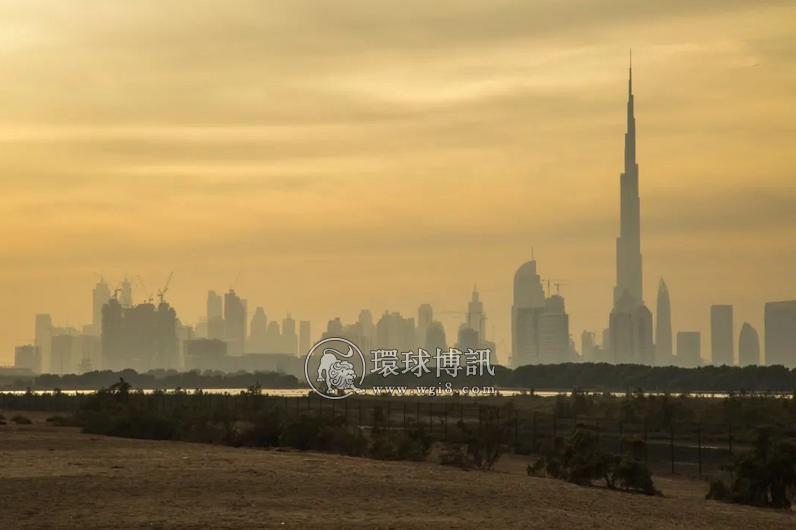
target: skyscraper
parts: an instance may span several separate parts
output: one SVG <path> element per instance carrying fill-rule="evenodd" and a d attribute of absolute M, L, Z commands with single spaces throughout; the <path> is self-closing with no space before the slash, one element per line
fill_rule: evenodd
<path fill-rule="evenodd" d="M 224 295 L 224 307 L 225 339 L 228 344 L 227 353 L 232 356 L 239 356 L 243 354 L 245 345 L 247 322 L 247 304 L 246 300 L 242 299 L 235 293 L 234 289 L 230 289 L 230 291 Z"/>
<path fill-rule="evenodd" d="M 530 364 L 549 363 L 559 363 L 568 361 L 570 345 L 568 316 L 565 311 L 563 298 L 557 294 L 546 299 L 536 267 L 536 261 L 532 259 L 521 266 L 514 275 L 514 303 L 512 307 L 512 367 L 517 367 Z"/>
<path fill-rule="evenodd" d="M 632 89 L 632 63 L 629 72 L 627 112 L 627 130 L 625 137 L 624 170 L 620 177 L 620 234 L 616 244 L 616 259 L 617 263 L 616 278 L 616 285 L 614 291 L 614 306 L 626 291 L 635 304 L 639 305 L 643 303 L 642 288 L 642 259 L 640 249 L 640 209 L 638 165 L 636 159 L 636 138 L 634 108 L 634 97 Z"/>
<path fill-rule="evenodd" d="M 310 321 L 300 321 L 299 326 L 299 350 L 298 355 L 301 357 L 307 355 L 310 350 L 312 346 L 311 341 L 311 332 Z"/>
<path fill-rule="evenodd" d="M 52 326 L 52 317 L 48 314 L 37 314 L 35 317 L 35 344 L 39 349 L 39 356 L 40 366 L 35 370 L 44 373 L 49 371 L 51 360 L 51 345 L 53 324 Z"/>
<path fill-rule="evenodd" d="M 791 368 L 796 367 L 796 300 L 791 301 L 771 302 L 765 305 L 765 353 L 766 365 L 781 365 Z"/>
<path fill-rule="evenodd" d="M 266 352 L 267 317 L 262 307 L 257 307 L 251 320 L 250 325 L 250 333 L 247 345 L 247 352 L 252 353 L 262 353 Z"/>
<path fill-rule="evenodd" d="M 582 360 L 585 362 L 596 362 L 594 354 L 595 350 L 595 336 L 594 332 L 584 330 L 581 335 L 581 350 Z"/>
<path fill-rule="evenodd" d="M 540 277 L 537 271 L 537 262 L 533 258 L 519 267 L 514 276 L 512 314 L 512 355 L 511 364 L 514 368 L 524 365 L 535 363 L 538 357 L 537 336 L 537 314 L 539 310 L 545 307 L 546 300 Z"/>
<path fill-rule="evenodd" d="M 210 339 L 216 339 L 223 340 L 225 337 L 225 327 L 223 313 L 223 298 L 214 291 L 208 291 L 206 310 L 207 318 L 207 337 Z"/>
<path fill-rule="evenodd" d="M 426 335 L 430 325 L 433 320 L 433 307 L 429 304 L 421 304 L 418 309 L 418 323 L 416 333 L 417 334 L 416 341 L 418 347 L 426 348 Z"/>
<path fill-rule="evenodd" d="M 298 336 L 296 332 L 296 322 L 289 313 L 285 319 L 283 319 L 282 328 L 282 334 L 283 352 L 295 356 L 298 354 Z"/>
<path fill-rule="evenodd" d="M 733 305 L 713 305 L 711 308 L 711 363 L 717 366 L 726 365 L 731 367 L 734 363 Z"/>
<path fill-rule="evenodd" d="M 694 368 L 702 365 L 701 354 L 701 336 L 700 332 L 690 331 L 677 332 L 677 358 L 679 366 L 687 368 Z"/>
<path fill-rule="evenodd" d="M 121 292 L 119 300 L 122 307 L 131 307 L 133 303 L 132 300 L 132 286 L 129 280 L 125 277 L 121 285 Z"/>
<path fill-rule="evenodd" d="M 760 356 L 760 346 L 758 332 L 748 323 L 744 323 L 741 329 L 739 340 L 739 366 L 750 366 L 759 365 L 761 361 Z"/>
<path fill-rule="evenodd" d="M 485 328 L 486 318 L 483 309 L 483 302 L 480 301 L 479 294 L 476 287 L 474 287 L 471 300 L 468 304 L 467 319 L 467 325 L 478 333 L 479 341 L 484 341 L 486 338 Z"/>
<path fill-rule="evenodd" d="M 92 323 L 90 328 L 91 334 L 99 336 L 101 334 L 102 326 L 101 327 L 102 310 L 103 306 L 108 302 L 111 296 L 111 294 L 109 286 L 102 277 L 93 290 L 92 295 Z"/>
<path fill-rule="evenodd" d="M 609 321 L 610 346 L 615 363 L 653 364 L 652 314 L 644 304 L 642 289 L 642 259 L 640 249 L 640 207 L 638 165 L 636 159 L 636 136 L 634 110 L 634 96 L 632 90 L 632 64 L 629 72 L 627 112 L 627 131 L 625 135 L 624 164 L 624 171 L 620 176 L 620 234 L 616 243 L 616 285 L 614 289 L 614 304 Z"/>
<path fill-rule="evenodd" d="M 665 281 L 661 278 L 659 285 L 657 301 L 657 314 L 656 312 L 657 323 L 655 333 L 655 364 L 661 366 L 673 365 L 672 334 L 671 317 L 670 296 Z"/>

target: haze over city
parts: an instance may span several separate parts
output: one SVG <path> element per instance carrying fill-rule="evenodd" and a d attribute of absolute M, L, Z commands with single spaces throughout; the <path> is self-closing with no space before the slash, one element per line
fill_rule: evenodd
<path fill-rule="evenodd" d="M 180 6 L 155 2 L 65 5 L 58 2 L 0 3 L 0 156 L 3 251 L 0 268 L 0 364 L 12 364 L 15 345 L 33 341 L 33 314 L 50 313 L 57 324 L 79 326 L 92 320 L 91 291 L 100 273 L 115 287 L 123 277 L 140 275 L 152 293 L 175 271 L 167 298 L 184 323 L 193 323 L 204 315 L 207 290 L 235 290 L 274 319 L 292 315 L 312 322 L 316 337 L 336 315 L 350 322 L 366 307 L 377 317 L 387 308 L 414 317 L 419 303 L 431 303 L 437 311 L 464 310 L 474 283 L 481 293 L 490 341 L 510 343 L 513 272 L 535 252 L 541 278 L 562 279 L 571 335 L 606 329 L 613 304 L 619 212 L 618 174 L 622 172 L 629 50 L 632 46 L 644 268 L 644 300 L 654 315 L 658 281 L 665 277 L 671 296 L 673 329 L 709 332 L 711 304 L 734 304 L 736 331 L 747 321 L 762 332 L 764 303 L 796 298 L 796 179 L 796 105 L 795 7 L 789 2 L 670 2 L 655 6 L 615 0 L 564 5 L 507 1 L 450 4 L 341 2 L 332 9 L 320 2 L 190 2 Z M 444 321 L 452 336 L 458 320 Z"/>

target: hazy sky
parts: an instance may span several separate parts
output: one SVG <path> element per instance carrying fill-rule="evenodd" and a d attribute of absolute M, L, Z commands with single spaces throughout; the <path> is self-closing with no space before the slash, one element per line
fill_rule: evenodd
<path fill-rule="evenodd" d="M 792 1 L 700 0 L 639 1 L 425 0 L 193 0 L 83 1 L 0 0 L 0 364 L 13 362 L 13 345 L 32 341 L 34 313 L 50 312 L 58 325 L 88 323 L 96 271 L 117 283 L 124 274 L 142 276 L 152 292 L 175 270 L 168 297 L 187 324 L 203 315 L 207 289 L 226 290 L 242 269 L 236 288 L 251 307 L 263 305 L 269 318 L 311 319 L 316 337 L 332 316 L 354 321 L 361 307 L 414 314 L 419 303 L 430 302 L 437 311 L 463 310 L 477 282 L 496 342 L 509 343 L 512 275 L 534 246 L 541 276 L 562 279 L 572 334 L 605 328 L 612 300 L 625 115 L 628 49 L 633 48 L 641 191 L 645 299 L 654 312 L 657 282 L 663 275 L 671 290 L 674 330 L 702 330 L 704 355 L 709 349 L 709 304 L 733 303 L 737 330 L 747 320 L 761 332 L 764 301 L 796 298 L 796 5 Z M 445 321 L 450 340 L 458 320 L 450 314 Z"/>

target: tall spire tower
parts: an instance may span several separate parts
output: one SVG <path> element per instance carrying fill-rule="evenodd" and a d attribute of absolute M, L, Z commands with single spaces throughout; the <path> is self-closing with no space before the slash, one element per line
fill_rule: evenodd
<path fill-rule="evenodd" d="M 614 291 L 614 307 L 618 304 L 621 297 L 628 297 L 627 303 L 636 306 L 643 304 L 642 287 L 642 259 L 640 249 L 640 208 L 638 166 L 636 159 L 636 133 L 634 111 L 634 97 L 632 87 L 632 51 L 629 72 L 627 113 L 627 131 L 625 135 L 625 152 L 624 171 L 620 177 L 620 235 L 617 239 L 616 253 L 617 269 L 616 285 Z"/>

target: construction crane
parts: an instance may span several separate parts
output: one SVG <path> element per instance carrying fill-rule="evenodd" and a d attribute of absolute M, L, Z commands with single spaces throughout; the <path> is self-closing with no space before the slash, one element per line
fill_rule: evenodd
<path fill-rule="evenodd" d="M 557 289 L 557 295 L 558 293 L 559 286 L 566 285 L 567 279 L 555 279 L 549 278 L 542 281 L 547 283 L 547 295 L 548 297 L 552 296 L 551 282 Z"/>
<path fill-rule="evenodd" d="M 174 273 L 172 270 L 163 288 L 159 290 L 158 291 L 159 303 L 162 304 L 164 303 L 164 296 L 165 294 L 168 290 L 170 282 Z"/>
<path fill-rule="evenodd" d="M 556 289 L 556 295 L 559 295 L 560 293 L 560 287 L 568 285 L 568 283 L 554 283 L 554 285 Z"/>
<path fill-rule="evenodd" d="M 140 275 L 136 275 L 136 278 L 140 284 L 146 296 L 146 303 L 152 303 L 154 299 L 153 297 L 146 287 Z"/>

